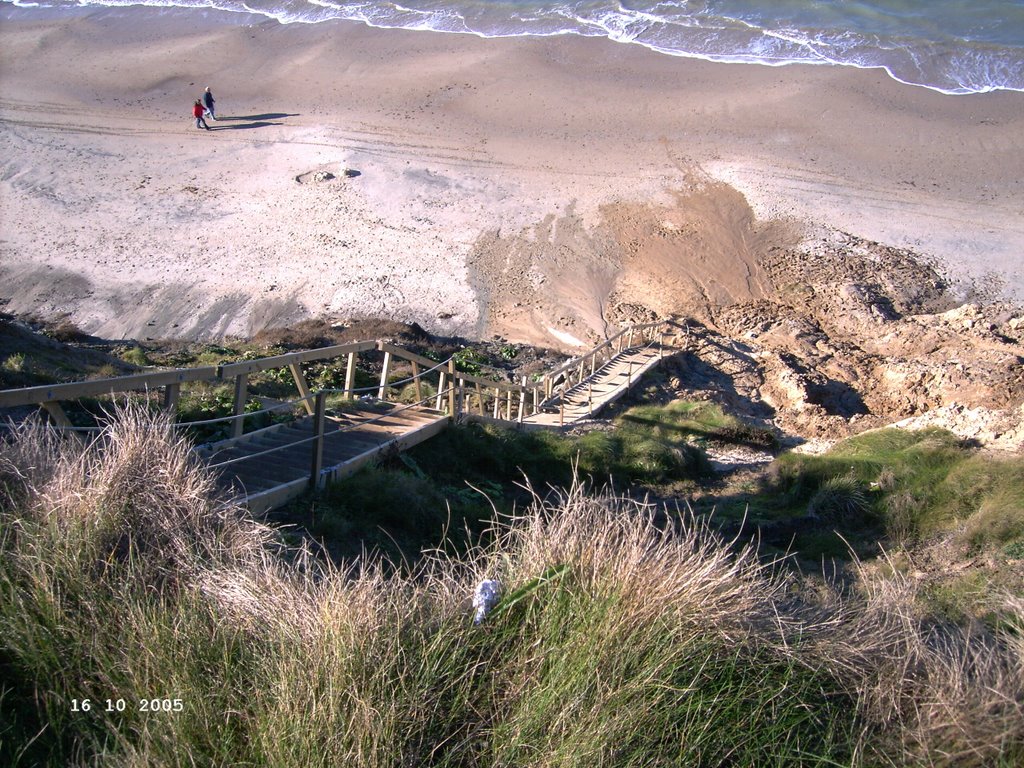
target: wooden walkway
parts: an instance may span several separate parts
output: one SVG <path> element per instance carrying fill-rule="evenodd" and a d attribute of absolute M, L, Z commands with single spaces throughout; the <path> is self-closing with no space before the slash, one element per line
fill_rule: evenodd
<path fill-rule="evenodd" d="M 318 466 L 314 466 L 314 453 L 317 449 L 316 417 L 310 416 L 218 442 L 197 447 L 196 452 L 217 472 L 219 484 L 234 495 L 245 498 L 247 506 L 255 514 L 283 505 L 310 488 L 313 473 L 318 477 L 318 487 L 354 473 L 371 461 L 390 452 L 399 452 L 430 438 L 444 429 L 450 422 L 448 415 L 432 409 L 379 403 L 371 407 L 361 408 L 325 417 Z"/>
<path fill-rule="evenodd" d="M 162 406 L 175 413 L 182 386 L 227 386 L 234 390 L 232 415 L 192 424 L 223 422 L 230 437 L 195 449 L 217 474 L 221 485 L 243 499 L 255 514 L 277 507 L 309 490 L 352 473 L 381 455 L 402 451 L 439 433 L 451 422 L 475 419 L 523 429 L 566 429 L 595 415 L 623 395 L 672 348 L 680 326 L 670 321 L 658 321 L 628 328 L 531 383 L 502 381 L 458 371 L 454 357 L 440 363 L 383 341 L 365 341 L 196 369 L 159 370 L 109 379 L 0 391 L 0 409 L 37 404 L 57 428 L 74 429 L 60 403 L 83 398 L 108 396 L 129 392 L 162 392 Z M 281 369 L 289 369 L 300 399 L 275 406 L 301 416 L 277 425 L 247 433 L 250 377 Z M 302 366 L 324 360 L 347 360 L 344 389 L 311 391 Z M 358 357 L 363 354 L 375 355 L 381 370 L 378 386 L 354 388 Z M 341 405 L 329 415 L 325 412 L 328 393 Z M 396 404 L 399 394 L 414 405 Z"/>

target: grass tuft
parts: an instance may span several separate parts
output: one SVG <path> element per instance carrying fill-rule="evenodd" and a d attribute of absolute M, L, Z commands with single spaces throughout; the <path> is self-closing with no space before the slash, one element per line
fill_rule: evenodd
<path fill-rule="evenodd" d="M 869 501 L 863 485 L 854 475 L 842 475 L 829 478 L 823 482 L 808 503 L 807 512 L 811 515 L 815 515 L 828 523 L 843 526 L 857 523 L 870 509 Z"/>

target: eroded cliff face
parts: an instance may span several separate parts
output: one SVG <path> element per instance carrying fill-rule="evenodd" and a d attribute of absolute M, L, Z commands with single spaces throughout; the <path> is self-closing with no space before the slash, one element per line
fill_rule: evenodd
<path fill-rule="evenodd" d="M 686 348 L 668 368 L 680 396 L 709 398 L 803 439 L 836 439 L 868 428 L 916 418 L 1011 448 L 1019 444 L 1024 387 L 1024 314 L 1019 307 L 986 299 L 979 287 L 953 283 L 918 255 L 833 230 L 808 230 L 790 221 L 758 222 L 743 196 L 725 183 L 695 179 L 685 191 L 674 191 L 659 203 L 605 205 L 591 222 L 570 209 L 559 217 L 551 216 L 527 231 L 489 234 L 479 240 L 468 265 L 488 315 L 483 335 L 577 351 L 627 324 L 668 316 L 683 317 L 690 327 Z"/>
<path fill-rule="evenodd" d="M 909 426 L 939 425 L 992 446 L 1017 450 L 1024 439 L 1024 310 L 1013 305 L 964 296 L 931 267 L 907 251 L 888 248 L 842 233 L 834 232 L 791 249 L 775 248 L 760 264 L 775 286 L 766 298 L 715 308 L 710 322 L 691 334 L 693 346 L 678 359 L 677 374 L 683 389 L 694 395 L 729 400 L 732 407 L 775 424 L 786 433 L 807 438 L 837 439 L 873 427 L 902 422 Z M 711 386 L 686 372 L 687 360 L 699 361 L 704 369 L 726 374 L 727 386 L 719 382 Z"/>

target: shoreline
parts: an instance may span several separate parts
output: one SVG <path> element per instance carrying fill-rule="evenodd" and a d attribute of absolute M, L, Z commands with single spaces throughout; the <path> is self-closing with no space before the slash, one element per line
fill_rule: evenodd
<path fill-rule="evenodd" d="M 773 288 L 759 276 L 758 263 L 766 248 L 793 247 L 829 227 L 919 253 L 966 283 L 988 282 L 1005 299 L 1023 300 L 1024 188 L 1017 174 L 1024 133 L 1024 93 L 947 96 L 894 82 L 883 72 L 842 68 L 721 64 L 670 56 L 597 38 L 482 38 L 371 28 L 353 21 L 303 25 L 228 23 L 223 15 L 129 9 L 97 11 L 62 20 L 6 21 L 0 32 L 0 137 L 7 157 L 0 189 L 0 297 L 12 313 L 69 314 L 86 331 L 111 338 L 244 336 L 309 316 L 348 317 L 379 315 L 417 323 L 435 332 L 567 346 L 599 336 L 604 325 L 639 311 L 687 311 L 691 303 L 758 299 Z M 187 105 L 211 84 L 223 118 L 209 135 L 189 125 Z"/>
<path fill-rule="evenodd" d="M 324 7 L 310 16 L 290 7 L 286 0 L 277 7 L 235 9 L 224 7 L 183 4 L 172 1 L 160 3 L 98 4 L 90 6 L 6 6 L 0 9 L 0 19 L 55 20 L 142 7 L 159 12 L 213 15 L 219 23 L 252 26 L 265 22 L 301 26 L 336 23 L 358 23 L 377 30 L 398 30 L 470 36 L 485 40 L 520 38 L 553 38 L 569 36 L 598 39 L 622 45 L 635 46 L 660 55 L 714 63 L 761 66 L 774 68 L 793 66 L 831 66 L 883 72 L 896 83 L 945 95 L 972 95 L 1003 91 L 1024 93 L 1024 83 L 1007 84 L 1006 64 L 1015 65 L 1018 48 L 1009 40 L 990 41 L 982 54 L 972 48 L 985 42 L 969 33 L 965 38 L 948 32 L 943 38 L 952 42 L 960 56 L 981 55 L 985 65 L 973 73 L 956 66 L 956 76 L 933 64 L 931 81 L 924 77 L 918 61 L 916 80 L 896 72 L 908 62 L 878 57 L 881 51 L 893 51 L 880 37 L 864 54 L 851 59 L 833 51 L 835 37 L 873 38 L 881 32 L 859 27 L 856 18 L 847 18 L 845 28 L 802 28 L 796 19 L 790 20 L 798 26 L 788 30 L 786 21 L 778 18 L 779 29 L 763 26 L 763 20 L 748 22 L 729 16 L 706 15 L 699 9 L 682 24 L 671 13 L 659 21 L 674 28 L 674 34 L 648 38 L 641 27 L 659 24 L 658 16 L 621 7 L 604 9 L 611 15 L 587 13 L 577 16 L 572 5 L 553 15 L 542 9 L 538 15 L 500 16 L 489 20 L 467 17 L 457 3 L 442 12 L 396 6 Z M 939 42 L 928 38 L 928 33 L 912 25 L 901 34 L 903 45 L 895 48 L 915 59 L 915 51 L 923 47 L 925 59 L 943 60 L 943 56 L 927 49 Z M 766 50 L 754 40 L 802 33 L 808 35 L 804 43 L 818 46 L 813 56 L 800 46 L 786 50 Z M 733 36 L 737 20 L 753 39 L 732 38 L 728 53 L 700 39 L 711 29 Z M 930 28 L 947 22 L 955 28 L 965 20 L 954 17 L 950 19 L 933 19 Z M 623 29 L 638 22 L 641 29 L 633 35 Z M 682 30 L 704 29 L 696 40 Z M 383 13 L 356 13 L 369 8 Z M 1000 23 L 1011 27 L 1014 22 L 1002 19 Z M 397 11 L 397 16 L 387 16 L 387 10 Z M 410 24 L 410 11 L 418 20 Z M 946 88 L 936 81 L 947 79 Z"/>

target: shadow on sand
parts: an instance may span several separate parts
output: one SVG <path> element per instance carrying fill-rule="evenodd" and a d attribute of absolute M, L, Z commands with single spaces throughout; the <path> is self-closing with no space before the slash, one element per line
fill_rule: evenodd
<path fill-rule="evenodd" d="M 240 130 L 282 125 L 284 123 L 264 121 L 255 121 L 257 122 L 241 123 L 233 125 L 216 125 L 216 123 L 210 126 L 211 130 L 215 131 L 232 130 Z"/>
<path fill-rule="evenodd" d="M 217 122 L 242 121 L 267 121 L 299 116 L 299 114 L 279 113 L 267 113 L 262 114 L 239 116 L 224 116 L 217 118 Z"/>
<path fill-rule="evenodd" d="M 281 122 L 271 122 L 279 119 L 298 116 L 298 114 L 278 113 L 267 113 L 263 114 L 242 116 L 223 116 L 207 123 L 211 123 L 211 130 L 238 130 L 258 128 L 283 125 Z M 226 125 L 222 123 L 234 123 Z"/>

